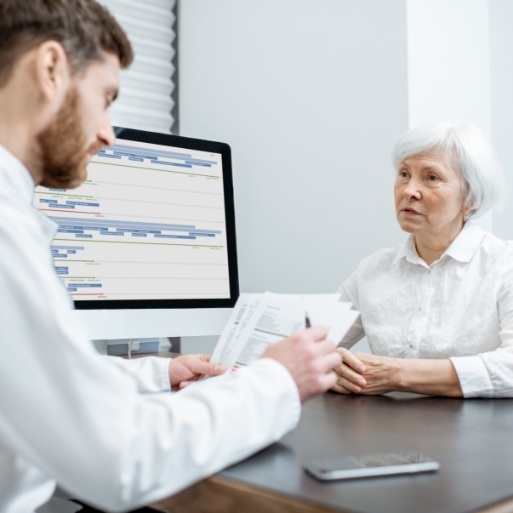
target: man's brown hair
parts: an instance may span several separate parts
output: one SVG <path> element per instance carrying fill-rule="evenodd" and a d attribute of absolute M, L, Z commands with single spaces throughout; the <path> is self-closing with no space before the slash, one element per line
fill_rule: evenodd
<path fill-rule="evenodd" d="M 128 67 L 133 59 L 132 47 L 125 32 L 107 9 L 93 0 L 0 0 L 0 86 L 5 85 L 16 61 L 26 52 L 47 40 L 52 40 L 61 44 L 66 52 L 73 73 L 81 71 L 92 61 L 101 60 L 105 52 L 112 53 L 118 57 L 122 68 Z"/>

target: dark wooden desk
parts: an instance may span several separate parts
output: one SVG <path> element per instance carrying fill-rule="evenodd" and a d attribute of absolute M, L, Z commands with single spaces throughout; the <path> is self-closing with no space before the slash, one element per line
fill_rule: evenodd
<path fill-rule="evenodd" d="M 305 404 L 299 427 L 278 443 L 242 462 L 155 505 L 161 511 L 177 513 L 279 513 L 283 512 L 320 513 L 334 512 L 357 513 L 513 513 L 513 400 L 469 400 L 438 398 L 396 393 L 377 397 L 344 396 L 328 393 Z M 437 459 L 442 466 L 438 473 L 325 483 L 318 482 L 303 471 L 302 464 L 313 457 L 385 451 L 418 451 Z"/>

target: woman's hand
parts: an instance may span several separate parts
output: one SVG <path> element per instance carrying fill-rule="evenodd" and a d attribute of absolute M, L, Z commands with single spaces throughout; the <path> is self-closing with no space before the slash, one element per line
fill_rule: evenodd
<path fill-rule="evenodd" d="M 462 397 L 462 391 L 457 374 L 452 363 L 449 359 L 405 359 L 374 355 L 369 353 L 360 353 L 354 354 L 343 348 L 337 348 L 343 358 L 343 364 L 334 369 L 337 375 L 337 383 L 331 390 L 344 394 L 355 393 L 366 395 L 378 395 L 393 391 L 402 391 L 430 395 L 435 395 L 453 397 Z"/>
<path fill-rule="evenodd" d="M 354 354 L 344 348 L 337 348 L 343 359 L 343 363 L 338 367 L 334 369 L 337 375 L 337 384 L 331 389 L 336 392 L 346 394 L 355 393 L 369 395 L 374 395 L 383 394 L 396 389 L 393 381 L 393 377 L 396 366 L 396 359 L 367 353 L 360 353 Z"/>
<path fill-rule="evenodd" d="M 214 376 L 222 374 L 226 371 L 226 367 L 222 365 L 218 365 L 210 363 L 210 356 L 203 354 L 197 355 L 185 355 L 174 358 L 170 361 L 169 368 L 169 378 L 172 389 L 180 389 L 205 376 Z"/>
<path fill-rule="evenodd" d="M 337 378 L 336 384 L 332 388 L 333 391 L 344 394 L 357 393 L 362 393 L 362 388 L 366 386 L 366 381 L 363 375 L 366 369 L 362 361 L 355 355 L 345 348 L 337 348 L 337 351 L 342 355 L 342 362 L 340 366 L 334 368 Z"/>
<path fill-rule="evenodd" d="M 353 355 L 364 365 L 365 369 L 362 375 L 366 382 L 359 394 L 374 395 L 383 394 L 398 389 L 394 379 L 398 365 L 400 361 L 399 359 L 383 356 L 379 356 L 367 353 L 358 353 Z"/>

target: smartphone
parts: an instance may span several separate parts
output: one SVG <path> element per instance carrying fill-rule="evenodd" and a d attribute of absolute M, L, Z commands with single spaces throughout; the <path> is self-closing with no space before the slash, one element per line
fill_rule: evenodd
<path fill-rule="evenodd" d="M 305 465 L 305 470 L 318 479 L 322 481 L 394 475 L 437 471 L 440 467 L 438 462 L 419 453 L 386 453 L 382 454 L 371 454 L 356 456 L 350 456 L 313 460 Z"/>

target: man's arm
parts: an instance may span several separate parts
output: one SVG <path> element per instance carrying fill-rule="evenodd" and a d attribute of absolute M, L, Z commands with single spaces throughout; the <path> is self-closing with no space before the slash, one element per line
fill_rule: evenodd
<path fill-rule="evenodd" d="M 301 400 L 327 389 L 335 379 L 331 369 L 339 363 L 333 344 L 323 340 L 324 330 L 313 329 L 279 343 L 269 349 L 260 361 L 229 376 L 223 376 L 192 384 L 176 394 L 139 394 L 139 384 L 133 377 L 98 357 L 91 344 L 84 339 L 70 314 L 67 294 L 52 268 L 49 252 L 43 240 L 38 240 L 39 227 L 18 222 L 15 230 L 9 220 L 16 218 L 14 212 L 0 224 L 1 250 L 0 257 L 0 296 L 8 298 L 1 310 L 0 339 L 14 342 L 5 346 L 0 363 L 0 389 L 10 393 L 0 394 L 0 436 L 3 447 L 56 479 L 62 487 L 74 496 L 102 508 L 114 510 L 126 510 L 161 499 L 243 458 L 277 440 L 298 423 Z"/>
<path fill-rule="evenodd" d="M 210 364 L 210 356 L 203 354 L 196 355 L 183 355 L 172 358 L 166 358 L 151 356 L 133 359 L 125 359 L 113 356 L 102 356 L 107 362 L 115 366 L 124 372 L 130 374 L 137 384 L 140 393 L 157 393 L 180 389 L 206 376 L 216 376 L 225 372 L 225 366 Z"/>

